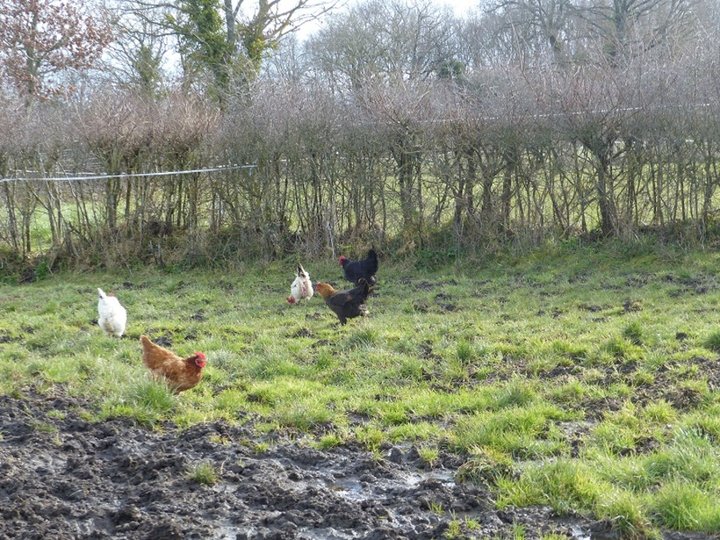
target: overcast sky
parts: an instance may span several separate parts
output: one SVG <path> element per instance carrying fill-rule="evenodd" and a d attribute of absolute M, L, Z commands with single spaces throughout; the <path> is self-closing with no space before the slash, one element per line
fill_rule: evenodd
<path fill-rule="evenodd" d="M 452 9 L 456 15 L 461 16 L 478 5 L 479 1 L 463 0 L 435 0 L 434 3 L 440 6 L 442 5 L 446 5 Z"/>

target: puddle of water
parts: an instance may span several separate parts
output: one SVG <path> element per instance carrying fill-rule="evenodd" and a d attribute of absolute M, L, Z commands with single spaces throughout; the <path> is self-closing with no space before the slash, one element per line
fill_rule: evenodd
<path fill-rule="evenodd" d="M 356 538 L 360 538 L 360 534 L 352 532 L 340 532 L 333 528 L 303 528 L 298 531 L 298 538 L 304 540 L 352 540 Z"/>
<path fill-rule="evenodd" d="M 307 527 L 296 530 L 297 538 L 303 540 L 353 540 L 361 537 L 360 533 L 351 532 L 342 532 L 332 528 L 313 528 Z M 238 526 L 226 521 L 216 527 L 216 531 L 212 535 L 212 540 L 236 540 L 239 534 L 241 537 L 254 538 L 259 535 L 259 529 L 253 526 Z"/>
<path fill-rule="evenodd" d="M 408 473 L 392 479 L 384 480 L 379 480 L 375 483 L 368 485 L 355 476 L 338 479 L 328 484 L 331 490 L 336 494 L 350 501 L 356 502 L 360 502 L 381 497 L 378 493 L 391 488 L 401 487 L 404 488 L 415 488 L 425 481 L 434 480 L 446 484 L 454 485 L 454 479 L 452 473 L 445 471 L 434 471 L 427 473 Z"/>
<path fill-rule="evenodd" d="M 357 478 L 346 478 L 334 482 L 330 486 L 336 494 L 348 500 L 360 502 L 372 498 L 374 494 L 364 487 Z"/>
<path fill-rule="evenodd" d="M 583 528 L 578 525 L 573 525 L 570 527 L 571 535 L 572 540 L 591 540 L 591 534 L 583 530 Z"/>
<path fill-rule="evenodd" d="M 430 480 L 440 481 L 441 483 L 454 485 L 454 478 L 452 473 L 448 471 L 440 470 L 438 471 L 433 471 L 426 473 L 408 473 L 405 478 L 406 483 L 408 487 L 415 487 L 424 482 Z"/>
<path fill-rule="evenodd" d="M 216 530 L 210 538 L 213 540 L 236 540 L 236 538 L 244 533 L 248 538 L 252 538 L 257 532 L 254 527 L 240 527 L 233 525 L 229 520 L 221 523 L 216 526 Z"/>

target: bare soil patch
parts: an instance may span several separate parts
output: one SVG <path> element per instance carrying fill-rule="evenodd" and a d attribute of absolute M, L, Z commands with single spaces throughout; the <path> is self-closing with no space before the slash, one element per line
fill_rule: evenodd
<path fill-rule="evenodd" d="M 552 532 L 571 538 L 608 538 L 608 525 L 578 517 L 561 519 L 546 508 L 496 510 L 487 487 L 453 481 L 459 457 L 446 454 L 436 468 L 426 468 L 414 446 L 385 447 L 381 459 L 354 445 L 323 451 L 289 440 L 275 442 L 268 451 L 257 452 L 259 440 L 250 429 L 217 422 L 202 424 L 181 431 L 170 424 L 152 431 L 124 418 L 96 423 L 84 421 L 82 411 L 90 409 L 90 404 L 63 394 L 60 387 L 50 396 L 29 390 L 21 397 L 0 396 L 0 538 L 109 538 L 158 539 L 219 538 L 312 539 L 427 539 L 444 537 L 453 519 L 467 538 L 513 538 L 514 525 L 522 525 L 528 539 Z M 200 464 L 210 464 L 218 476 L 214 484 L 199 483 L 188 473 Z"/>

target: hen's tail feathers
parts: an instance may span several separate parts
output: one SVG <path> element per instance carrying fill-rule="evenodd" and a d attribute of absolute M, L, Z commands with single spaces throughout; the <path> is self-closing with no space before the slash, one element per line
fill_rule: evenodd
<path fill-rule="evenodd" d="M 358 284 L 361 288 L 362 286 L 361 293 L 362 301 L 364 302 L 367 297 L 368 297 L 371 290 L 367 280 L 365 278 L 361 278 L 358 280 Z"/>
<path fill-rule="evenodd" d="M 369 272 L 371 276 L 377 273 L 379 265 L 378 258 L 376 251 L 372 247 L 368 252 L 367 257 L 369 264 L 369 268 L 370 272 Z"/>
<path fill-rule="evenodd" d="M 97 289 L 99 298 L 102 299 L 106 298 L 106 295 L 104 291 L 100 288 Z"/>

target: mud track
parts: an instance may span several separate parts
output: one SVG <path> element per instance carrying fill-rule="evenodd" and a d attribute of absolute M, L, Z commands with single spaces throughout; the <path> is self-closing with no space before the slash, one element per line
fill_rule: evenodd
<path fill-rule="evenodd" d="M 446 466 L 426 469 L 412 446 L 386 448 L 381 460 L 359 447 L 347 446 L 323 452 L 291 441 L 279 441 L 264 452 L 257 451 L 259 439 L 248 429 L 219 423 L 201 424 L 183 431 L 167 425 L 163 430 L 150 430 L 125 419 L 94 423 L 83 420 L 81 411 L 91 409 L 89 404 L 67 396 L 58 387 L 50 397 L 30 391 L 19 397 L 0 396 L 0 538 L 46 539 L 87 538 L 178 539 L 196 538 L 325 539 L 426 539 L 447 537 L 451 522 L 461 538 L 512 538 L 520 525 L 529 539 L 552 532 L 571 538 L 609 537 L 607 524 L 590 522 L 581 518 L 560 520 L 546 508 L 495 510 L 489 491 L 481 486 L 452 481 L 458 458 L 446 457 Z M 201 463 L 210 464 L 217 473 L 217 482 L 208 485 L 193 479 L 189 471 Z"/>

